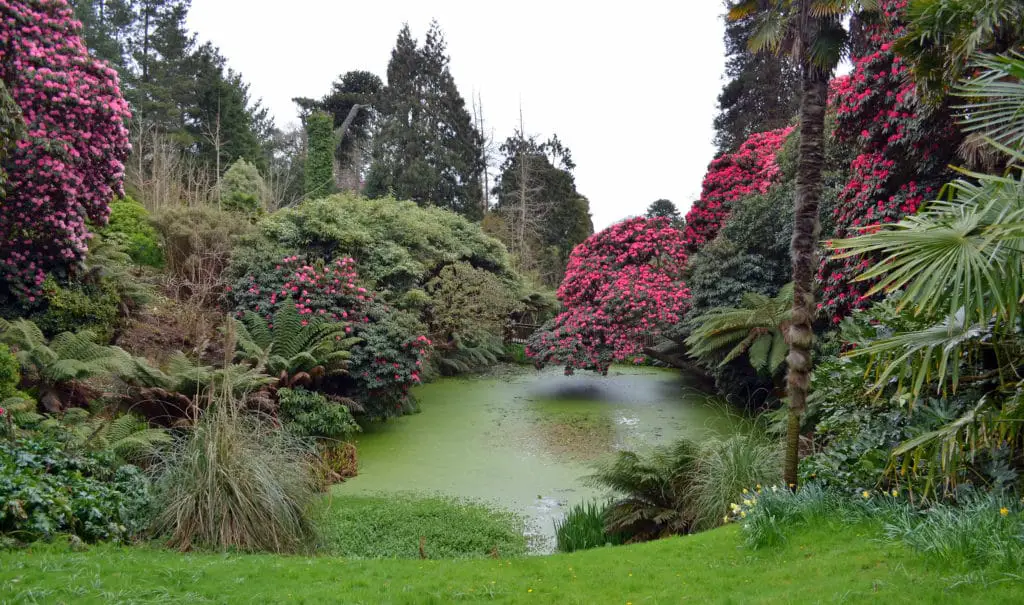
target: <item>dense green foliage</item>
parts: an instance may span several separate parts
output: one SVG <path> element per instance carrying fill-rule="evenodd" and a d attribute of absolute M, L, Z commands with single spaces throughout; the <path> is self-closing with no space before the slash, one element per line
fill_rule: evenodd
<path fill-rule="evenodd" d="M 701 444 L 683 439 L 668 447 L 659 448 L 645 455 L 627 451 L 621 452 L 612 460 L 601 464 L 589 479 L 595 485 L 610 489 L 616 496 L 604 513 L 605 529 L 609 534 L 619 534 L 631 541 L 648 540 L 709 529 L 721 524 L 729 506 L 749 485 L 770 483 L 779 480 L 781 468 L 779 447 L 757 434 L 734 436 L 725 440 L 711 439 Z"/>
<path fill-rule="evenodd" d="M 493 508 L 481 503 L 444 498 L 407 495 L 390 495 L 386 497 L 367 497 L 337 496 L 329 501 L 318 511 L 317 519 L 322 551 L 326 554 L 342 556 L 351 559 L 458 559 L 492 557 L 508 558 L 524 556 L 527 550 L 523 519 L 515 514 Z"/>
<path fill-rule="evenodd" d="M 0 541 L 6 538 L 21 542 L 53 538 L 60 534 L 70 534 L 88 542 L 111 540 L 126 542 L 140 535 L 147 525 L 149 500 L 148 481 L 136 467 L 118 466 L 111 454 L 74 450 L 55 438 L 40 435 L 8 441 L 0 439 Z"/>
<path fill-rule="evenodd" d="M 277 391 L 279 409 L 278 414 L 285 428 L 301 436 L 330 440 L 346 440 L 360 430 L 346 406 L 338 402 L 329 400 L 322 394 L 299 387 L 294 389 L 282 388 Z"/>
<path fill-rule="evenodd" d="M 111 202 L 108 224 L 99 230 L 100 235 L 111 242 L 122 247 L 135 264 L 162 268 L 164 261 L 158 233 L 151 223 L 149 213 L 142 204 L 130 197 L 125 197 Z"/>

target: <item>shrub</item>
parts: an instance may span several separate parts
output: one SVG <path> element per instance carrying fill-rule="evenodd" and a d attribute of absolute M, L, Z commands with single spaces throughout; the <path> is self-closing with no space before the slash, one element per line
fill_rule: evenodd
<path fill-rule="evenodd" d="M 605 532 L 612 534 L 623 534 L 630 541 L 649 540 L 691 532 L 695 518 L 689 481 L 698 465 L 699 447 L 687 440 L 680 440 L 671 447 L 657 448 L 645 457 L 629 451 L 619 452 L 613 460 L 600 465 L 588 479 L 592 484 L 610 489 L 617 494 L 605 512 Z"/>
<path fill-rule="evenodd" d="M 111 202 L 109 223 L 98 231 L 104 238 L 123 248 L 135 264 L 156 267 L 162 267 L 164 263 L 163 252 L 160 245 L 158 233 L 151 222 L 149 213 L 142 204 L 127 196 Z"/>
<path fill-rule="evenodd" d="M 356 399 L 360 405 L 358 411 L 377 417 L 400 414 L 411 409 L 409 389 L 421 381 L 424 364 L 428 358 L 432 343 L 424 334 L 425 329 L 413 314 L 374 301 L 377 295 L 360 284 L 353 259 L 344 258 L 328 263 L 309 264 L 303 257 L 293 254 L 238 280 L 229 293 L 238 314 L 248 311 L 260 314 L 269 321 L 283 304 L 295 305 L 301 315 L 351 323 L 344 328 L 348 334 L 361 340 L 351 348 L 347 376 L 326 377 L 317 388 L 331 394 Z"/>
<path fill-rule="evenodd" d="M 645 336 L 678 323 L 685 309 L 689 293 L 681 279 L 686 260 L 682 233 L 671 227 L 665 218 L 634 218 L 616 224 L 592 236 L 573 250 L 565 277 L 558 291 L 558 296 L 566 310 L 532 335 L 527 344 L 527 353 L 540 365 L 552 363 L 564 366 L 567 375 L 578 369 L 589 369 L 605 373 L 612 362 L 634 357 L 641 353 Z"/>
<path fill-rule="evenodd" d="M 618 545 L 623 543 L 623 536 L 619 534 L 610 534 L 605 531 L 605 521 L 608 504 L 602 505 L 595 501 L 574 504 L 563 519 L 555 521 L 555 529 L 557 549 L 561 552 L 571 552 L 609 545 Z"/>
<path fill-rule="evenodd" d="M 340 403 L 331 401 L 322 395 L 300 387 L 292 389 L 284 388 L 278 389 L 279 415 L 286 429 L 300 436 L 331 440 L 347 440 L 361 429 L 355 422 L 348 408 Z"/>
<path fill-rule="evenodd" d="M 406 495 L 384 497 L 348 497 L 331 499 L 318 516 L 318 526 L 322 535 L 322 550 L 334 555 L 350 558 L 403 558 L 458 559 L 492 557 L 511 558 L 525 555 L 528 547 L 521 516 L 476 502 L 437 497 L 422 497 Z"/>
<path fill-rule="evenodd" d="M 753 431 L 748 434 L 732 436 L 726 439 L 710 439 L 701 444 L 699 461 L 691 483 L 694 511 L 694 529 L 701 530 L 718 527 L 729 510 L 729 504 L 735 501 L 750 486 L 772 485 L 782 480 L 782 449 L 779 440 L 770 440 L 763 434 Z"/>
<path fill-rule="evenodd" d="M 22 542 L 53 538 L 57 534 L 72 534 L 88 542 L 111 540 L 122 542 L 128 541 L 141 534 L 148 522 L 149 504 L 148 482 L 136 467 L 128 466 L 117 467 L 111 453 L 75 451 L 51 436 L 35 435 L 11 441 L 0 441 L 0 533 Z"/>
<path fill-rule="evenodd" d="M 123 164 L 130 150 L 126 123 L 131 114 L 118 86 L 117 72 L 90 55 L 80 35 L 81 29 L 66 1 L 42 2 L 13 0 L 0 4 L 0 48 L 4 49 L 0 75 L 25 120 L 24 135 L 4 163 L 8 179 L 0 222 L 0 276 L 9 292 L 30 305 L 37 301 L 43 281 L 50 272 L 62 276 L 86 255 L 88 236 L 87 220 L 101 225 L 107 218 L 109 201 L 122 189 Z"/>
<path fill-rule="evenodd" d="M 183 206 L 165 210 L 154 216 L 154 223 L 161 236 L 168 271 L 172 279 L 176 296 L 183 298 L 195 297 L 207 303 L 213 302 L 223 291 L 222 275 L 230 260 L 233 246 L 239 237 L 251 230 L 251 226 L 247 219 L 237 214 L 205 206 Z"/>
<path fill-rule="evenodd" d="M 42 312 L 34 316 L 36 323 L 44 333 L 52 336 L 64 332 L 70 332 L 86 329 L 92 331 L 100 342 L 108 342 L 112 339 L 119 315 L 121 300 L 115 285 L 108 280 L 101 280 L 97 283 L 73 283 L 66 285 L 59 284 L 50 276 L 43 282 L 42 291 L 46 306 Z"/>
<path fill-rule="evenodd" d="M 262 201 L 266 194 L 266 185 L 256 166 L 248 162 L 243 158 L 239 158 L 228 169 L 221 178 L 219 196 L 222 207 L 227 210 L 248 214 L 252 214 L 262 209 Z"/>
<path fill-rule="evenodd" d="M 153 528 L 157 535 L 166 536 L 170 546 L 186 551 L 194 547 L 251 551 L 294 552 L 308 544 L 313 534 L 308 508 L 316 494 L 308 447 L 301 440 L 269 425 L 257 416 L 239 410 L 229 396 L 219 398 L 206 408 L 195 425 L 179 444 L 169 450 L 158 467 L 154 490 L 155 517 Z"/>

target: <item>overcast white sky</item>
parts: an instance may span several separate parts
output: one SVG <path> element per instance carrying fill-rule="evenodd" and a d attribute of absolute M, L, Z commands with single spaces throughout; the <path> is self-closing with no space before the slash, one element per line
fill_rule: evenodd
<path fill-rule="evenodd" d="M 417 0 L 193 0 L 188 26 L 204 40 L 212 41 L 251 85 L 253 96 L 262 98 L 280 127 L 298 121 L 292 96 L 321 97 L 340 73 L 358 69 L 372 71 L 385 80 L 387 63 L 399 30 L 406 21 L 420 42 L 431 19 L 436 17 L 445 33 L 455 81 L 466 100 L 477 91 L 482 95 L 485 117 L 497 140 L 504 140 L 517 125 L 521 100 L 527 133 L 546 138 L 554 131 L 573 152 L 578 190 L 588 197 L 598 230 L 626 216 L 641 214 L 650 202 L 663 197 L 673 200 L 683 213 L 700 193 L 701 179 L 713 155 L 712 126 L 724 63 L 722 8 L 721 0 L 660 1 L 650 0 L 611 3 L 523 0 L 508 3 Z"/>

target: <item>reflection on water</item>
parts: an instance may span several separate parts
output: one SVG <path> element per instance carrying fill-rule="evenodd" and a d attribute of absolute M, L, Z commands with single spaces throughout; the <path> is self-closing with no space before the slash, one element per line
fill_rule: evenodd
<path fill-rule="evenodd" d="M 605 377 L 590 375 L 563 376 L 559 367 L 538 371 L 523 368 L 505 369 L 502 376 L 443 379 L 417 390 L 422 413 L 369 427 L 358 439 L 360 476 L 335 488 L 341 494 L 415 490 L 486 500 L 527 515 L 537 535 L 551 537 L 553 520 L 564 514 L 564 506 L 602 494 L 580 480 L 591 471 L 594 462 L 618 449 L 644 449 L 685 436 L 694 437 L 731 431 L 735 425 L 722 406 L 710 404 L 707 397 L 692 391 L 676 372 L 650 368 L 616 367 Z"/>

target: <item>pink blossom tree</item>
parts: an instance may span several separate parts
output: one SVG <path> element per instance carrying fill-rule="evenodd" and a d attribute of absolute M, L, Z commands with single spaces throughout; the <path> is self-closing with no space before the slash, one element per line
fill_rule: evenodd
<path fill-rule="evenodd" d="M 712 161 L 704 178 L 701 197 L 692 206 L 685 219 L 686 253 L 692 254 L 715 237 L 729 215 L 733 203 L 742 198 L 754 194 L 764 193 L 781 175 L 776 160 L 776 155 L 793 129 L 788 127 L 780 129 L 752 134 L 734 153 L 723 154 Z"/>
<path fill-rule="evenodd" d="M 122 190 L 124 164 L 130 149 L 126 124 L 131 115 L 120 91 L 116 71 L 90 56 L 80 36 L 81 24 L 73 19 L 72 10 L 64 0 L 0 0 L 0 75 L 24 119 L 24 134 L 5 163 L 8 179 L 0 220 L 0 278 L 9 292 L 27 303 L 34 303 L 48 272 L 67 272 L 85 256 L 90 235 L 86 220 L 102 225 L 108 217 L 110 200 Z"/>
<path fill-rule="evenodd" d="M 614 225 L 590 237 L 575 248 L 570 257 L 565 277 L 557 293 L 566 310 L 530 338 L 525 352 L 540 367 L 546 364 L 562 364 L 569 375 L 576 369 L 588 369 L 606 373 L 611 363 L 631 359 L 642 353 L 644 336 L 679 322 L 686 308 L 689 293 L 681 278 L 687 257 L 682 232 L 671 227 L 668 218 L 633 218 Z"/>

